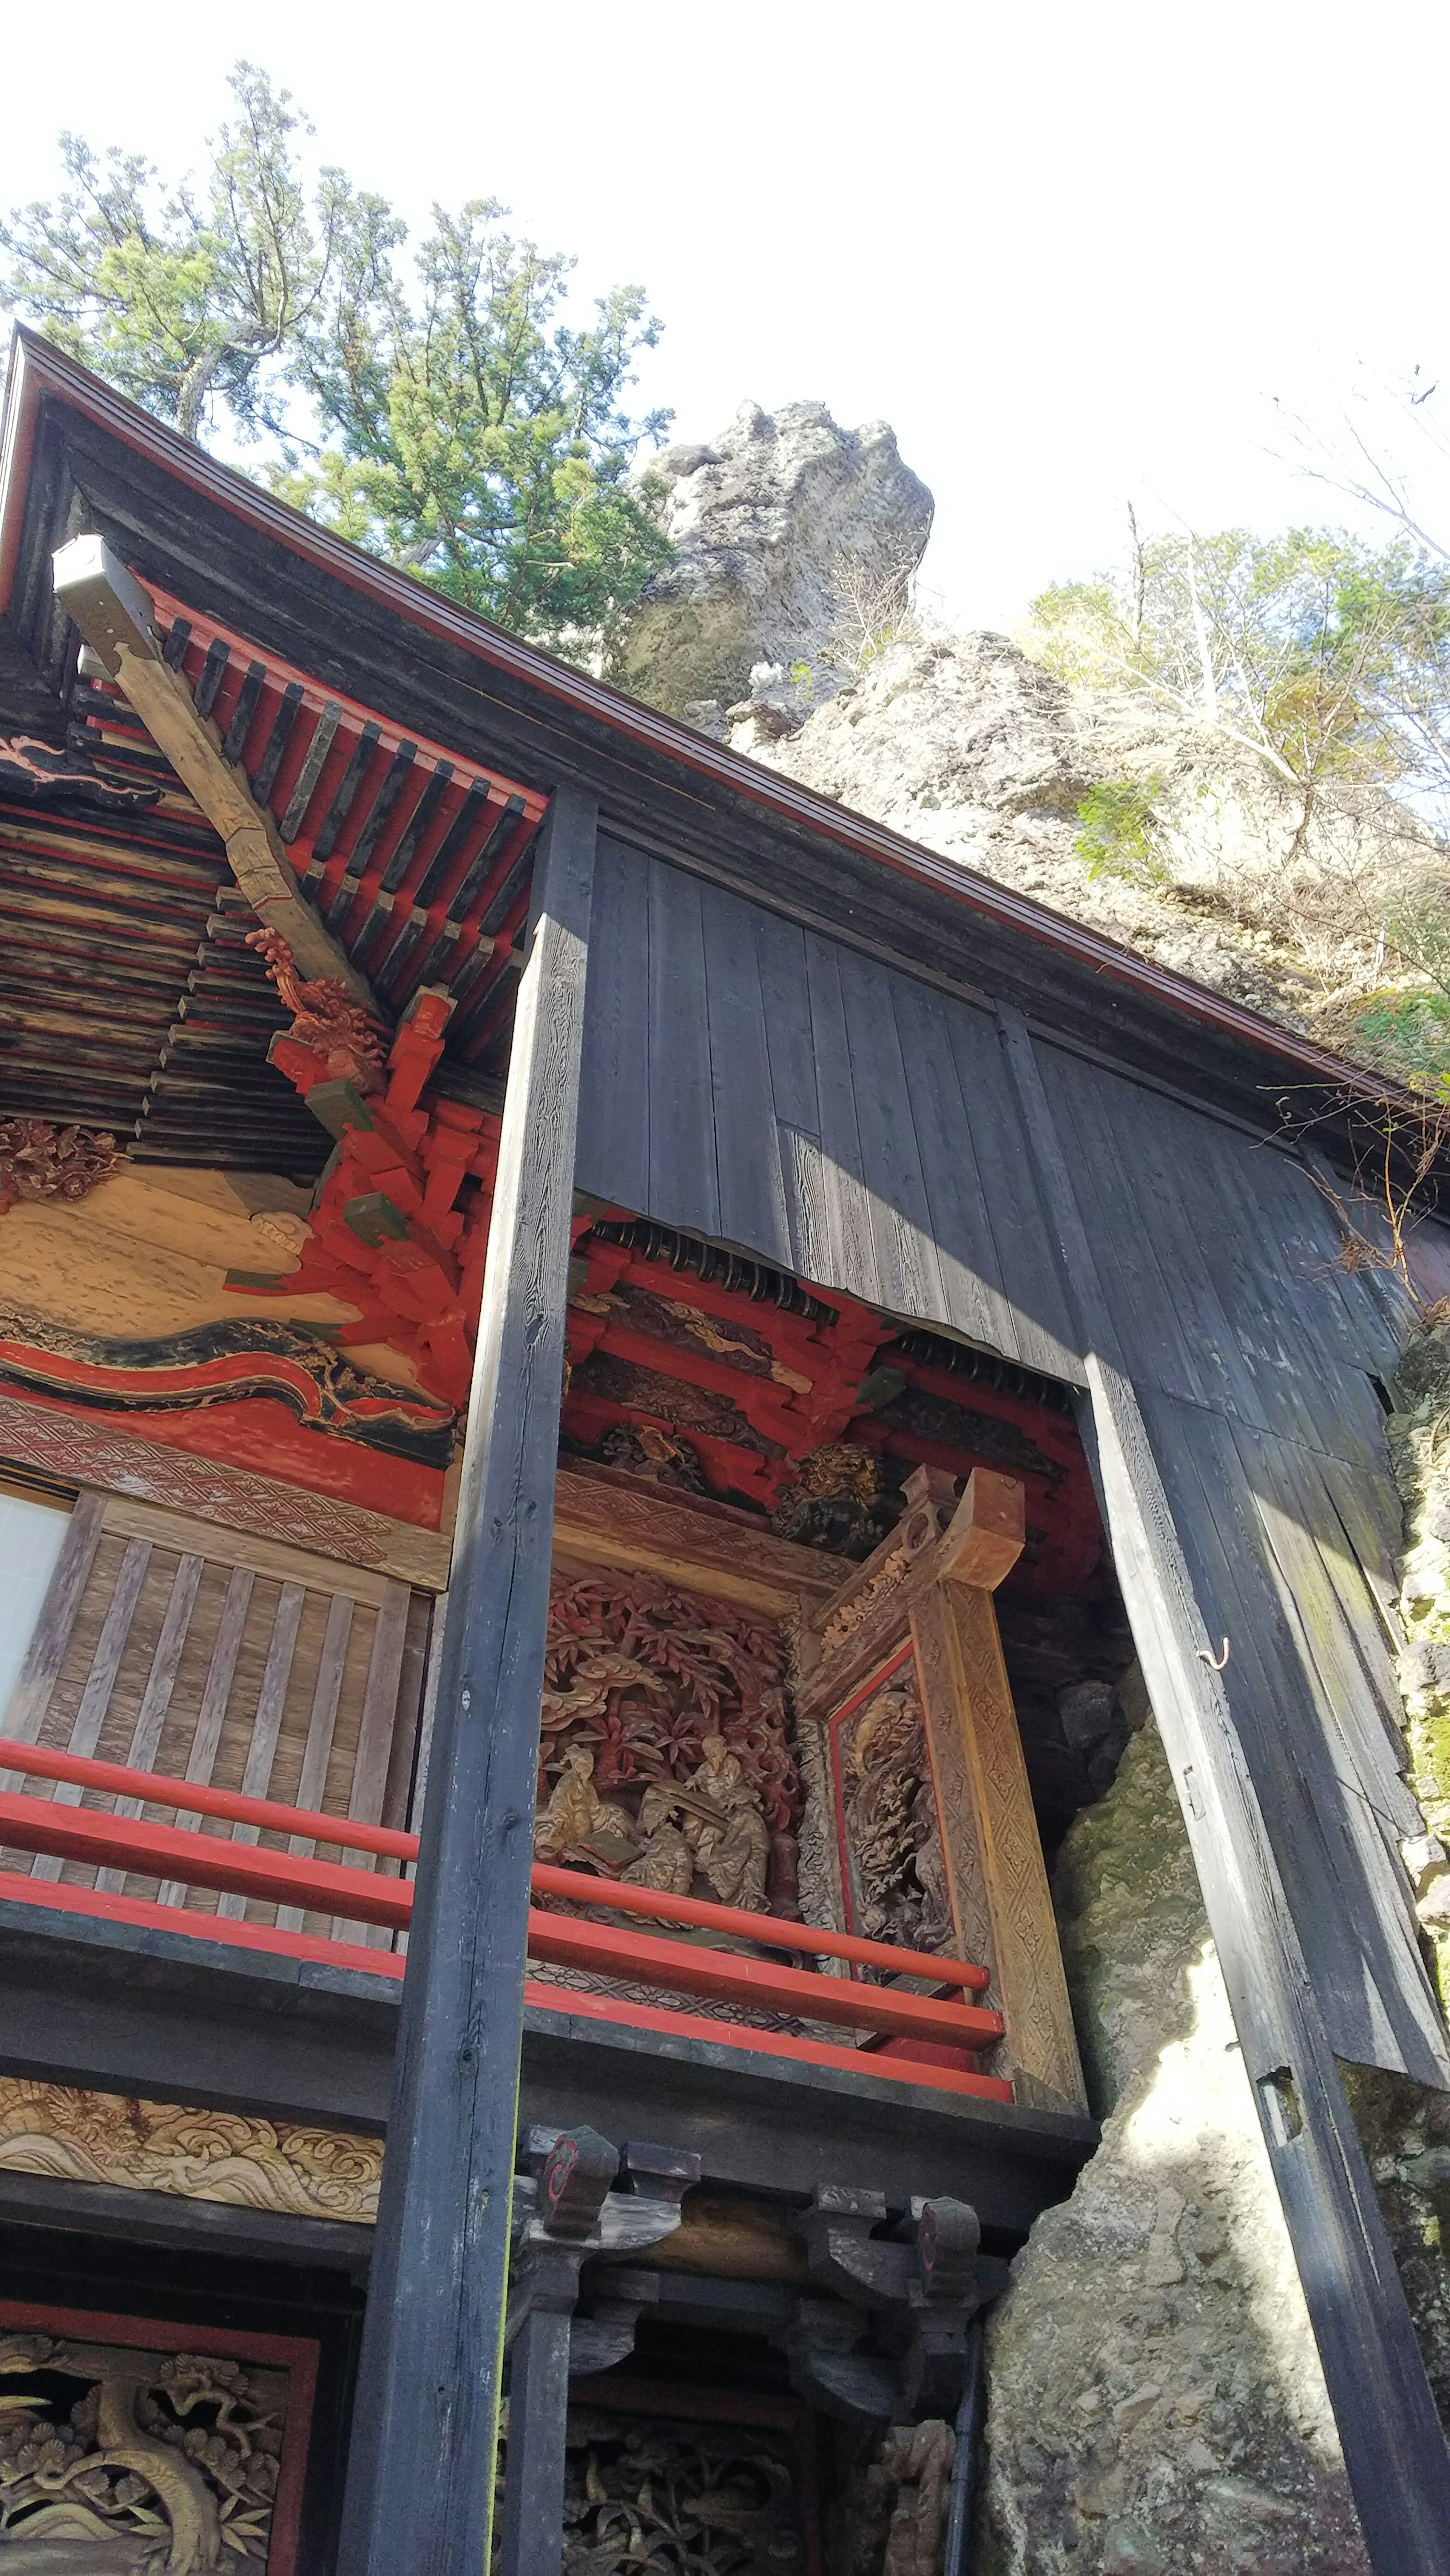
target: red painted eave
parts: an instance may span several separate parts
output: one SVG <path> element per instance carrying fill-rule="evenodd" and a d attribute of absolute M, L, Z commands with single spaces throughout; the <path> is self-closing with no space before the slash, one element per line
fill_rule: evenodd
<path fill-rule="evenodd" d="M 707 781 L 822 839 L 932 888 L 1139 994 L 1278 1058 L 1278 1079 L 1289 1064 L 1317 1082 L 1401 1109 L 1419 1107 L 1410 1093 L 1305 1040 L 1266 1017 L 1134 954 L 1117 943 L 784 778 L 502 630 L 307 519 L 160 423 L 34 333 L 15 326 L 0 437 L 0 616 L 8 611 L 39 407 L 44 396 L 66 404 L 234 517 L 428 634 L 517 679 L 553 702 L 560 715 L 572 711 L 665 759 L 695 780 Z"/>

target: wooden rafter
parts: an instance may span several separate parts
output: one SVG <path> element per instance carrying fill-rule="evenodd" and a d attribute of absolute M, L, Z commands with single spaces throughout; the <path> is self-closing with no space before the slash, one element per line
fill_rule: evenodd
<path fill-rule="evenodd" d="M 368 983 L 301 892 L 271 815 L 256 802 L 244 771 L 227 759 L 217 730 L 198 710 L 184 677 L 165 662 L 155 638 L 149 601 L 142 587 L 97 536 L 83 534 L 58 551 L 54 559 L 54 592 L 221 838 L 236 881 L 265 925 L 281 932 L 307 978 L 334 977 L 371 1011 L 378 1008 Z"/>

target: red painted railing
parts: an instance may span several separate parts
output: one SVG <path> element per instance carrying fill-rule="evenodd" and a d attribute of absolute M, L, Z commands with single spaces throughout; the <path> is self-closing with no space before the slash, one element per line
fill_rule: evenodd
<path fill-rule="evenodd" d="M 529 1920 L 529 1955 L 535 1962 L 868 2034 L 864 2043 L 848 2047 L 635 2005 L 620 1999 L 540 1984 L 533 1999 L 596 2020 L 620 2021 L 885 2074 L 1010 2101 L 1010 2084 L 975 2072 L 970 2058 L 1004 2034 L 1000 2014 L 961 1999 L 988 1986 L 981 1967 L 539 1863 L 533 1868 L 534 1895 L 621 1912 L 806 1958 L 823 1956 L 928 1982 L 938 1990 L 925 1995 L 533 1907 Z M 0 1770 L 357 1853 L 362 1867 L 32 1795 L 0 1792 L 0 1845 L 405 1933 L 412 1915 L 412 1886 L 406 1877 L 375 1872 L 368 1863 L 390 1863 L 394 1872 L 417 1859 L 416 1836 L 0 1738 Z M 404 1962 L 393 1953 L 25 1877 L 0 1872 L 0 1895 L 208 1937 L 401 1974 Z"/>

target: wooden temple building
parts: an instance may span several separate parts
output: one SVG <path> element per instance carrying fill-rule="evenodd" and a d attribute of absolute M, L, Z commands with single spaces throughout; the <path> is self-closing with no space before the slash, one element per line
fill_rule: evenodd
<path fill-rule="evenodd" d="M 536 652 L 306 522 L 17 332 L 0 455 L 0 2199 L 0 2571 L 479 2576 L 493 2535 L 501 2576 L 634 2568 L 830 2576 L 859 2461 L 890 2426 L 961 2426 L 945 2567 L 961 2576 L 982 2315 L 1038 2213 L 1066 2197 L 1094 2144 L 1046 1877 L 1066 1824 L 1111 1780 L 1135 1657 L 1173 1766 L 1374 2567 L 1406 2576 L 1450 2568 L 1447 2453 L 1335 2061 L 1450 2083 L 1398 1843 L 1419 1827 L 1402 1775 L 1390 1605 L 1399 1532 L 1381 1393 L 1405 1325 L 1393 1280 L 1344 1266 L 1325 1168 L 1352 1168 L 1356 1076 L 1278 1028 L 820 799 Z"/>

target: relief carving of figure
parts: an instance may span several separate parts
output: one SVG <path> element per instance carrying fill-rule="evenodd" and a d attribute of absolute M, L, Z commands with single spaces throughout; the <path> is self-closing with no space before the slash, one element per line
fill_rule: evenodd
<path fill-rule="evenodd" d="M 535 1853 L 540 1859 L 556 1860 L 573 1846 L 585 1844 L 597 1833 L 609 1834 L 616 1824 L 615 1812 L 604 1804 L 593 1784 L 594 1756 L 587 1744 L 575 1744 L 566 1751 L 562 1770 L 546 1806 L 535 1822 Z"/>
<path fill-rule="evenodd" d="M 765 1907 L 769 1838 L 757 1797 L 745 1780 L 741 1764 L 722 1736 L 710 1735 L 702 1743 L 703 1760 L 686 1785 L 696 1801 L 683 1829 L 697 1865 L 722 1903 L 760 1912 Z M 711 1810 L 721 1811 L 717 1824 Z"/>
<path fill-rule="evenodd" d="M 642 1856 L 622 1873 L 623 1880 L 664 1894 L 689 1895 L 694 1880 L 695 1856 L 677 1821 L 678 1804 L 663 1790 L 653 1785 L 644 1791 L 637 1825 L 646 1838 Z"/>
<path fill-rule="evenodd" d="M 541 1806 L 535 1829 L 538 1855 L 666 1892 L 711 1899 L 753 1910 L 797 1911 L 795 1834 L 801 1789 L 785 1715 L 785 1643 L 778 1625 L 714 1600 L 675 1591 L 645 1575 L 598 1573 L 558 1585 L 552 1599 L 542 1707 Z"/>

